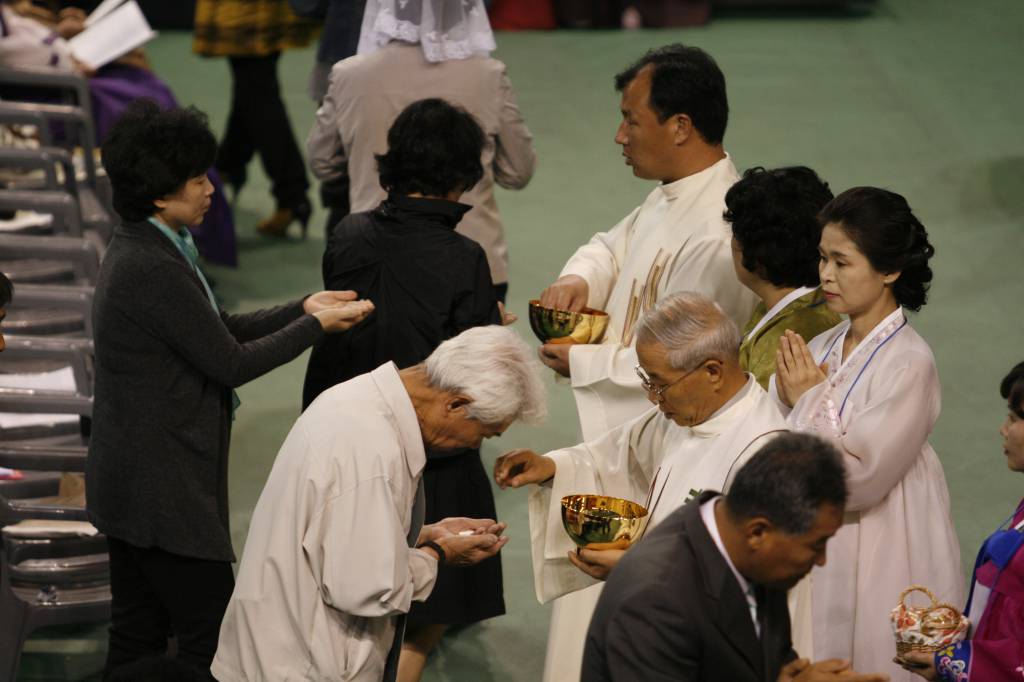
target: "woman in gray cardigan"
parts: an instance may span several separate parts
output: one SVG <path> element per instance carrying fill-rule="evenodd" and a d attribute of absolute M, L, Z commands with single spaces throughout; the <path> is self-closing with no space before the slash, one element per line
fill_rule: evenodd
<path fill-rule="evenodd" d="M 164 653 L 168 635 L 177 637 L 178 658 L 206 671 L 215 652 L 220 621 L 233 587 L 227 492 L 227 468 L 231 419 L 238 404 L 233 389 L 296 357 L 324 334 L 348 329 L 369 314 L 373 304 L 355 300 L 355 292 L 323 292 L 270 309 L 233 316 L 220 309 L 197 263 L 197 254 L 187 228 L 200 222 L 209 206 L 213 188 L 206 176 L 217 147 L 204 115 L 193 108 L 162 112 L 153 101 L 141 100 L 127 110 L 103 145 L 103 160 L 113 187 L 113 205 L 124 221 L 117 229 L 101 267 L 93 310 L 96 355 L 95 404 L 86 475 L 88 513 L 94 525 L 108 536 L 112 595 L 112 624 L 106 674 L 131 661 Z"/>

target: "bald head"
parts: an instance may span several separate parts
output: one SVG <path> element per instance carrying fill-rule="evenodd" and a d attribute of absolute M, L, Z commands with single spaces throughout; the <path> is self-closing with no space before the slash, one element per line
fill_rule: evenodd
<path fill-rule="evenodd" d="M 638 321 L 636 330 L 637 344 L 658 344 L 665 348 L 669 364 L 676 369 L 688 371 L 707 359 L 717 359 L 725 367 L 739 371 L 739 357 L 740 335 L 736 326 L 717 304 L 709 298 L 696 292 L 680 292 L 663 299 Z"/>

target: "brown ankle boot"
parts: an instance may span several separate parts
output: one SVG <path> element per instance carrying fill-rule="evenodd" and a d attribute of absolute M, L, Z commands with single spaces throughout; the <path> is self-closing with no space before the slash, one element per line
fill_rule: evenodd
<path fill-rule="evenodd" d="M 302 239 L 306 238 L 312 210 L 308 201 L 303 203 L 294 208 L 279 208 L 269 217 L 257 223 L 256 230 L 261 234 L 276 237 L 285 237 L 289 226 L 296 219 L 300 223 Z"/>

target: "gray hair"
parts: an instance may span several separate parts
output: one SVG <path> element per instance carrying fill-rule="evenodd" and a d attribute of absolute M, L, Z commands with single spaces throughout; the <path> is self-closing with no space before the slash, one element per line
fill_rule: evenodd
<path fill-rule="evenodd" d="M 424 363 L 428 382 L 433 388 L 466 395 L 473 400 L 467 407 L 468 415 L 484 424 L 494 425 L 516 420 L 534 423 L 542 421 L 547 414 L 546 389 L 541 378 L 540 364 L 531 348 L 510 328 L 493 325 L 472 328 L 440 344 Z"/>
<path fill-rule="evenodd" d="M 636 335 L 638 344 L 655 342 L 667 348 L 667 360 L 673 368 L 688 371 L 707 359 L 716 359 L 727 364 L 737 364 L 741 339 L 736 325 L 713 300 L 703 295 L 695 292 L 680 292 L 662 299 L 637 322 Z"/>

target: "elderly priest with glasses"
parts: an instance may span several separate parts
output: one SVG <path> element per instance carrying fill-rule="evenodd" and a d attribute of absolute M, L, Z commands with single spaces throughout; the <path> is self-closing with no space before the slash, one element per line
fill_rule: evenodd
<path fill-rule="evenodd" d="M 686 292 L 664 298 L 638 322 L 636 347 L 639 363 L 636 370 L 654 406 L 637 418 L 589 442 L 540 455 L 529 450 L 514 451 L 501 456 L 494 465 L 495 481 L 503 488 L 537 484 L 530 497 L 529 506 L 536 592 L 541 603 L 594 584 L 605 578 L 626 550 L 578 550 L 562 528 L 560 500 L 570 494 L 600 494 L 629 499 L 646 505 L 650 514 L 648 531 L 672 512 L 707 489 L 726 490 L 739 469 L 764 443 L 787 429 L 785 420 L 755 378 L 742 370 L 737 356 L 741 337 L 735 324 L 716 303 L 701 294 Z"/>

